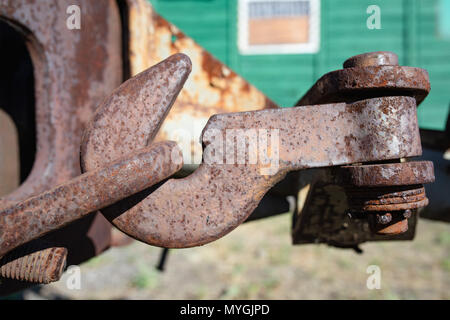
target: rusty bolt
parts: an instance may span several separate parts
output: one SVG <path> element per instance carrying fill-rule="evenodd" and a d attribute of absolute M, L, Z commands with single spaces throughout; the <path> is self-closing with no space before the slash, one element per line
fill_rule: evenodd
<path fill-rule="evenodd" d="M 390 158 L 392 163 L 368 165 L 352 165 L 338 169 L 342 175 L 335 181 L 346 188 L 352 218 L 364 217 L 369 220 L 369 225 L 372 231 L 378 234 L 398 234 L 408 230 L 408 219 L 415 210 L 428 204 L 422 184 L 435 181 L 432 162 L 419 162 L 397 163 L 399 159 Z M 316 104 L 343 102 L 353 102 L 374 97 L 396 96 L 400 97 L 414 97 L 417 107 L 428 94 L 430 90 L 429 76 L 426 70 L 418 68 L 403 66 L 399 66 L 397 55 L 392 52 L 380 51 L 361 54 L 351 57 L 344 62 L 343 69 L 330 72 L 321 77 L 301 99 L 295 104 L 301 106 Z M 388 213 L 391 214 L 391 221 L 387 222 L 389 218 Z"/>
<path fill-rule="evenodd" d="M 392 214 L 390 213 L 386 213 L 384 214 L 376 214 L 377 221 L 378 223 L 383 225 L 387 224 L 392 221 Z"/>
<path fill-rule="evenodd" d="M 391 235 L 403 233 L 408 230 L 408 220 L 412 215 L 413 211 L 428 204 L 423 183 L 434 182 L 433 162 L 425 161 L 412 162 L 392 163 L 344 166 L 340 168 L 336 177 L 336 181 L 345 186 L 348 198 L 349 205 L 352 210 L 366 214 L 371 231 L 378 234 Z"/>
<path fill-rule="evenodd" d="M 369 226 L 372 232 L 381 235 L 395 235 L 405 233 L 408 229 L 408 219 L 403 216 L 403 211 L 397 211 L 399 212 L 383 213 L 379 213 L 375 214 L 371 213 L 367 213 L 368 216 Z"/>
<path fill-rule="evenodd" d="M 59 280 L 65 268 L 68 251 L 63 247 L 53 247 L 40 239 L 30 242 L 7 254 L 0 260 L 0 277 L 37 283 L 42 283 L 46 284 L 55 281 Z"/>
<path fill-rule="evenodd" d="M 412 213 L 410 209 L 406 209 L 403 213 L 403 215 L 405 218 L 409 218 L 411 217 Z"/>
<path fill-rule="evenodd" d="M 377 52 L 371 52 L 358 55 L 351 57 L 344 62 L 343 66 L 344 68 L 363 67 L 376 66 L 389 65 L 393 65 L 398 66 L 398 57 L 395 53 L 387 51 L 379 51 Z"/>

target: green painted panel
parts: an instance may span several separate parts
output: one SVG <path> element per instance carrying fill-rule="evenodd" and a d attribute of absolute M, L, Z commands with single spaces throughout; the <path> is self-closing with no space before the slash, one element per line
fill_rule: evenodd
<path fill-rule="evenodd" d="M 427 69 L 430 75 L 431 91 L 427 98 L 420 107 L 418 111 L 419 123 L 422 127 L 436 129 L 444 129 L 450 102 L 450 39 L 443 37 L 439 34 L 439 17 L 445 15 L 450 16 L 448 0 L 416 0 L 417 6 L 417 24 L 416 28 L 418 57 L 417 66 Z"/>
<path fill-rule="evenodd" d="M 439 0 L 440 2 L 438 5 L 440 6 L 440 10 L 438 10 L 439 15 L 438 19 L 439 27 L 439 35 L 444 38 L 450 39 L 450 0 Z"/>
<path fill-rule="evenodd" d="M 320 49 L 316 54 L 254 55 L 240 55 L 237 46 L 237 0 L 150 0 L 156 10 L 164 17 L 176 25 L 214 55 L 252 83 L 281 106 L 292 106 L 323 73 L 342 68 L 343 60 L 353 55 L 371 51 L 385 50 L 397 52 L 401 64 L 426 68 L 430 75 L 432 90 L 430 94 L 418 110 L 420 127 L 443 130 L 450 101 L 450 38 L 444 35 L 448 29 L 450 13 L 449 0 L 321 0 Z M 379 5 L 381 12 L 381 29 L 368 30 L 366 22 L 369 15 L 365 12 L 369 5 Z"/>

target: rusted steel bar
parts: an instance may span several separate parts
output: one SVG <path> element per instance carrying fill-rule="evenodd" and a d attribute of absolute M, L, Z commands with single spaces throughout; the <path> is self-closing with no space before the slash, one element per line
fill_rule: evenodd
<path fill-rule="evenodd" d="M 182 155 L 175 142 L 160 142 L 129 154 L 127 158 L 120 159 L 107 167 L 88 172 L 48 191 L 24 201 L 0 212 L 0 256 L 1 256 L 18 246 L 63 226 L 86 215 L 145 189 L 170 176 L 182 167 Z"/>
<path fill-rule="evenodd" d="M 408 97 L 388 97 L 364 100 L 351 104 L 344 103 L 215 115 L 209 121 L 202 134 L 202 142 L 205 150 L 213 145 L 216 138 L 220 136 L 224 139 L 224 146 L 234 142 L 225 138 L 232 129 L 249 130 L 267 129 L 267 142 L 273 138 L 279 142 L 279 156 L 277 166 L 272 174 L 261 173 L 274 163 L 264 164 L 258 160 L 258 164 L 227 164 L 224 157 L 225 151 L 217 149 L 213 152 L 220 157 L 219 162 L 204 163 L 191 175 L 183 179 L 169 180 L 138 204 L 121 212 L 110 208 L 102 211 L 106 217 L 120 229 L 135 238 L 150 244 L 165 247 L 187 247 L 199 245 L 215 240 L 229 232 L 242 223 L 255 208 L 265 193 L 289 171 L 308 168 L 334 166 L 359 162 L 401 158 L 420 154 L 421 150 L 417 124 L 415 99 Z M 96 150 L 98 156 L 106 151 L 102 147 Z M 83 162 L 89 161 L 89 156 L 82 154 Z M 245 151 L 245 145 L 237 148 L 238 152 Z M 208 155 L 204 152 L 204 162 Z M 247 150 L 250 142 L 246 140 Z"/>

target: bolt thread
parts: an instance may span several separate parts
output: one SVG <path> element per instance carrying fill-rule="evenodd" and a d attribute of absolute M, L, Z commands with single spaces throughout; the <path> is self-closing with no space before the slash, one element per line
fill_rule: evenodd
<path fill-rule="evenodd" d="M 409 209 L 414 209 L 426 206 L 428 202 L 423 185 L 417 184 L 419 185 L 380 187 L 363 188 L 351 187 L 345 187 L 346 192 L 351 210 L 363 212 L 398 211 Z"/>
<path fill-rule="evenodd" d="M 0 261 L 0 276 L 5 278 L 31 282 L 45 284 L 59 280 L 63 272 L 66 265 L 66 261 L 68 252 L 66 248 L 62 247 L 47 247 L 43 249 L 43 245 L 42 241 L 32 241 L 6 254 Z"/>

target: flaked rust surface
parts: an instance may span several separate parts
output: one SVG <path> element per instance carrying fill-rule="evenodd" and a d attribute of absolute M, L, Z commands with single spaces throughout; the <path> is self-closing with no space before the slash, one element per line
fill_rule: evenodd
<path fill-rule="evenodd" d="M 363 100 L 350 104 L 342 103 L 296 107 L 279 110 L 277 109 L 216 115 L 211 118 L 204 130 L 203 137 L 204 139 L 206 130 L 213 129 L 219 130 L 261 128 L 269 130 L 278 129 L 280 138 L 280 166 L 293 167 L 297 169 L 333 166 L 349 163 L 365 162 L 415 156 L 421 154 L 420 138 L 418 133 L 415 99 L 408 97 L 384 97 Z M 203 138 L 203 143 L 207 143 Z"/>
<path fill-rule="evenodd" d="M 182 159 L 181 152 L 175 142 L 161 142 L 137 151 L 131 152 L 126 157 L 118 160 L 106 167 L 87 172 L 63 184 L 4 210 L 0 211 L 0 257 L 16 247 L 41 236 L 53 230 L 57 229 L 90 213 L 105 207 L 145 189 L 175 173 L 182 167 Z"/>
<path fill-rule="evenodd" d="M 114 90 L 110 97 L 104 101 L 97 111 L 84 134 L 81 149 L 81 162 L 83 171 L 97 170 L 120 157 L 152 144 L 154 137 L 161 125 L 183 86 L 191 70 L 192 66 L 189 57 L 180 53 L 171 56 L 152 67 L 133 77 Z M 142 203 L 135 203 L 136 199 L 125 199 L 124 201 L 105 209 L 101 212 L 122 231 L 128 230 L 127 234 L 140 240 L 140 235 L 113 219 L 127 209 L 122 208 L 132 206 L 136 208 L 142 207 Z M 176 159 L 178 163 L 177 169 L 182 167 L 182 157 L 181 153 L 176 155 L 171 161 Z M 166 171 L 174 165 L 169 162 L 165 166 L 161 163 L 161 171 Z M 146 215 L 152 215 L 149 210 Z"/>
<path fill-rule="evenodd" d="M 379 222 L 379 215 L 375 214 L 370 215 L 368 219 L 369 219 L 369 224 L 371 231 L 379 235 L 396 236 L 407 232 L 409 228 L 408 225 L 408 219 L 404 218 L 403 211 L 398 212 L 392 210 L 392 213 L 388 213 L 392 216 L 392 220 L 387 224 L 383 224 Z"/>
<path fill-rule="evenodd" d="M 425 195 L 425 190 L 423 186 L 419 185 L 412 186 L 403 186 L 400 188 L 396 186 L 395 187 L 373 188 L 362 188 L 360 189 L 356 188 L 351 190 L 347 189 L 352 195 L 351 199 L 352 203 L 359 204 L 380 205 L 391 204 L 395 204 L 407 201 L 412 202 L 418 201 L 424 199 Z"/>
<path fill-rule="evenodd" d="M 418 106 L 428 94 L 430 90 L 429 76 L 427 71 L 423 69 L 403 66 L 370 66 L 362 68 L 348 68 L 331 72 L 326 74 L 316 82 L 313 86 L 296 105 L 305 105 L 315 103 L 325 103 L 345 101 L 349 102 L 371 97 L 395 95 L 412 96 L 416 99 Z"/>
<path fill-rule="evenodd" d="M 343 166 L 336 170 L 338 173 L 336 181 L 344 185 L 346 190 L 349 201 L 349 206 L 352 211 L 358 212 L 366 214 L 372 231 L 379 234 L 385 234 L 396 235 L 405 232 L 408 228 L 407 220 L 411 217 L 411 212 L 428 205 L 429 201 L 425 194 L 424 183 L 429 183 L 434 181 L 434 172 L 432 162 L 428 161 L 408 162 L 366 165 Z M 389 220 L 386 226 L 386 220 Z"/>

